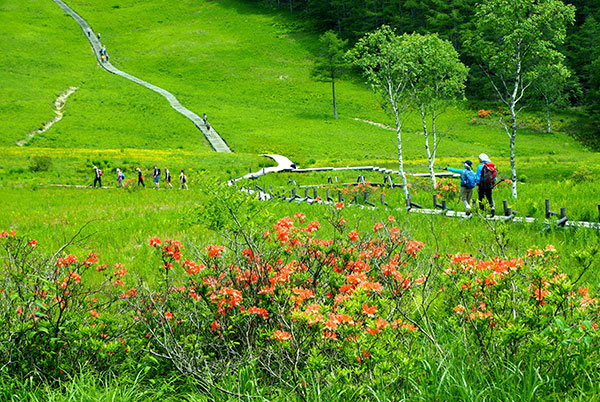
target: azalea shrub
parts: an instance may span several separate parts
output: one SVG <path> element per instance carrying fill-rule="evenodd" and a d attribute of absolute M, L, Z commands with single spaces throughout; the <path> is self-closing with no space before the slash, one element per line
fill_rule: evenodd
<path fill-rule="evenodd" d="M 443 276 L 447 305 L 453 312 L 450 322 L 460 328 L 460 338 L 480 357 L 507 356 L 516 361 L 536 361 L 542 372 L 572 376 L 580 369 L 594 367 L 598 362 L 599 335 L 597 322 L 600 312 L 597 297 L 592 295 L 588 288 L 577 283 L 582 276 L 571 278 L 559 268 L 560 258 L 554 246 L 549 245 L 542 249 L 529 249 L 525 255 L 519 258 L 496 258 L 489 260 L 478 260 L 467 254 L 451 255 Z M 582 274 L 589 265 L 589 256 L 582 261 Z"/>
<path fill-rule="evenodd" d="M 162 262 L 156 267 L 165 280 L 161 288 L 140 293 L 132 305 L 139 323 L 154 346 L 154 353 L 167 358 L 183 371 L 204 377 L 208 366 L 216 374 L 220 365 L 254 362 L 275 378 L 287 381 L 300 381 L 302 369 L 309 369 L 327 373 L 342 369 L 357 375 L 385 375 L 409 368 L 418 361 L 411 355 L 416 340 L 433 337 L 427 312 L 438 293 L 428 281 L 432 268 L 421 255 L 423 243 L 405 237 L 392 217 L 386 222 L 376 223 L 369 234 L 347 229 L 342 215 L 343 203 L 338 203 L 328 220 L 334 225 L 333 237 L 325 239 L 320 237 L 321 222 L 308 220 L 303 214 L 281 218 L 270 228 L 259 234 L 245 233 L 227 246 L 209 245 L 194 259 L 184 258 L 181 242 L 152 238 L 149 243 L 156 248 Z"/>
<path fill-rule="evenodd" d="M 63 248 L 53 255 L 45 256 L 38 251 L 36 240 L 17 235 L 15 231 L 2 231 L 0 235 L 0 247 L 2 251 L 2 274 L 0 278 L 0 367 L 15 376 L 30 377 L 47 381 L 77 372 L 82 365 L 103 371 L 123 360 L 128 352 L 128 345 L 123 337 L 125 325 L 115 316 L 122 293 L 123 277 L 127 271 L 119 264 L 112 266 L 99 264 L 97 255 L 93 253 L 80 257 L 65 253 Z M 86 273 L 91 270 L 100 271 L 103 279 L 93 284 Z"/>

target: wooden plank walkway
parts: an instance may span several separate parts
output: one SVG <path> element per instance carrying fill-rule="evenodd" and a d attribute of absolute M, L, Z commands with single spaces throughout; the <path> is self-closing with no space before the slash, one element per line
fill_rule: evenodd
<path fill-rule="evenodd" d="M 86 21 L 61 0 L 52 0 L 73 18 L 77 21 L 91 45 L 95 56 L 102 67 L 112 73 L 120 76 L 145 87 L 165 97 L 170 104 L 172 108 L 193 122 L 196 126 L 204 135 L 215 152 L 228 153 L 232 152 L 225 142 L 217 132 L 211 126 L 207 126 L 199 116 L 182 105 L 173 94 L 161 88 L 122 71 L 113 66 L 109 61 L 102 62 L 100 55 L 100 51 L 102 46 L 95 33 Z"/>

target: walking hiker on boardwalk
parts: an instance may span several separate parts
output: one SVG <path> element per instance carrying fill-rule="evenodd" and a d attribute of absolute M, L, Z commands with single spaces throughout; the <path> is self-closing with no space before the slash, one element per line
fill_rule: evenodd
<path fill-rule="evenodd" d="M 89 27 L 87 27 L 87 34 L 89 38 L 91 35 L 91 28 Z"/>
<path fill-rule="evenodd" d="M 485 210 L 483 199 L 486 198 L 490 206 L 491 216 L 495 216 L 495 205 L 492 196 L 492 192 L 496 180 L 497 172 L 495 165 L 490 160 L 486 154 L 482 153 L 479 157 L 480 164 L 477 169 L 476 176 L 476 180 L 478 192 L 479 206 L 481 212 Z"/>
<path fill-rule="evenodd" d="M 445 170 L 460 174 L 461 180 L 460 184 L 461 186 L 461 192 L 460 197 L 465 207 L 465 211 L 467 216 L 471 215 L 471 210 L 473 191 L 476 185 L 476 176 L 472 169 L 472 160 L 467 160 L 462 162 L 464 165 L 464 169 L 455 169 L 447 167 L 443 169 Z"/>
<path fill-rule="evenodd" d="M 125 178 L 124 174 L 123 174 L 119 168 L 116 169 L 117 175 L 117 183 L 118 181 L 117 187 L 123 187 L 123 181 Z"/>
<path fill-rule="evenodd" d="M 185 170 L 181 169 L 180 174 L 180 188 L 178 189 L 186 188 L 184 189 L 188 190 L 187 181 L 187 177 L 184 173 L 184 171 Z"/>
<path fill-rule="evenodd" d="M 138 186 L 146 187 L 145 186 L 144 180 L 142 172 L 140 168 L 136 168 L 136 170 L 138 174 Z"/>
<path fill-rule="evenodd" d="M 165 188 L 173 188 L 172 184 L 171 183 L 171 176 L 170 172 L 168 168 L 165 168 L 165 179 L 166 185 L 165 183 Z"/>
<path fill-rule="evenodd" d="M 100 41 L 100 37 L 101 37 L 100 33 L 97 33 L 97 37 L 98 41 Z"/>
<path fill-rule="evenodd" d="M 205 125 L 207 125 L 208 124 L 207 117 L 206 113 L 204 113 L 202 117 L 202 119 Z"/>
<path fill-rule="evenodd" d="M 155 185 L 155 189 L 159 189 L 159 184 L 160 176 L 161 172 L 159 168 L 158 169 L 156 165 L 154 166 L 153 179 Z"/>
<path fill-rule="evenodd" d="M 101 177 L 103 173 L 97 166 L 94 166 L 95 177 L 94 180 L 93 187 L 96 188 L 96 185 L 97 183 L 100 189 L 102 187 L 101 178 Z"/>

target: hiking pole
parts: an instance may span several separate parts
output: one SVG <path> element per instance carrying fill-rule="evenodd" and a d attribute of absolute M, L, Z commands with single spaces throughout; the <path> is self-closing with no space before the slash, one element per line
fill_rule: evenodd
<path fill-rule="evenodd" d="M 505 181 L 505 179 L 503 178 L 501 179 L 491 187 L 491 190 L 493 190 L 496 186 Z"/>

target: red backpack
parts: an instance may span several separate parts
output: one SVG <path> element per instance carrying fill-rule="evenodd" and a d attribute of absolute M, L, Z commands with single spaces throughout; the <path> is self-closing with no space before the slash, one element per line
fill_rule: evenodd
<path fill-rule="evenodd" d="M 481 173 L 480 182 L 480 188 L 485 189 L 489 189 L 493 188 L 496 178 L 497 174 L 497 170 L 494 164 L 490 162 L 486 162 L 483 166 Z"/>

